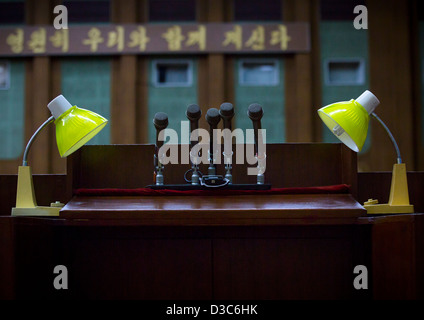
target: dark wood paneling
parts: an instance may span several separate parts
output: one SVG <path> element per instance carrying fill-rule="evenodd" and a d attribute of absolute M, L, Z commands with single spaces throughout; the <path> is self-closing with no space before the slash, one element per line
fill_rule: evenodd
<path fill-rule="evenodd" d="M 379 0 L 368 0 L 367 5 L 369 18 L 368 22 L 370 77 L 370 89 L 379 99 L 381 103 L 375 111 L 390 129 L 399 145 L 403 159 L 407 163 L 410 170 L 415 170 L 413 126 L 412 87 L 411 59 L 412 55 L 411 49 L 410 22 L 410 11 L 409 1 L 387 0 L 383 6 Z M 375 121 L 371 121 L 372 131 L 372 147 L 370 151 L 371 159 L 369 171 L 382 171 L 391 170 L 396 157 L 393 147 L 384 129 Z"/>
<path fill-rule="evenodd" d="M 148 58 L 139 56 L 137 59 L 137 76 L 136 93 L 137 91 L 136 100 L 137 98 L 136 107 L 136 143 L 148 143 L 148 129 L 152 122 L 152 120 L 148 118 L 148 112 L 149 114 L 148 105 L 149 79 L 148 72 Z"/>
<path fill-rule="evenodd" d="M 420 299 L 424 299 L 424 272 L 421 270 L 424 270 L 424 217 L 420 215 L 420 216 L 415 217 L 414 226 L 415 245 L 415 249 L 416 275 L 416 296 Z"/>
<path fill-rule="evenodd" d="M 89 234 L 82 229 L 70 230 L 66 232 L 68 239 L 63 248 L 63 260 L 69 271 L 69 278 L 70 288 L 67 294 L 71 297 L 81 299 L 117 299 L 168 300 L 200 299 L 205 300 L 211 299 L 211 281 L 212 277 L 211 264 L 211 240 L 205 239 L 169 238 L 165 235 L 160 238 L 144 238 L 145 229 L 139 229 L 137 236 L 129 236 L 130 233 L 115 228 L 109 230 L 94 228 Z M 159 229 L 159 235 L 164 234 Z"/>
<path fill-rule="evenodd" d="M 233 0 L 234 21 L 262 21 L 266 20 L 275 21 L 281 20 L 282 4 L 281 0 Z"/>
<path fill-rule="evenodd" d="M 72 226 L 62 219 L 0 217 L 0 233 L 4 246 L 0 253 L 6 263 L 0 266 L 1 278 L 7 280 L 0 289 L 1 297 L 24 299 L 44 298 L 67 299 L 141 299 L 148 300 L 165 299 L 216 300 L 229 299 L 353 299 L 399 299 L 422 298 L 423 286 L 421 267 L 423 262 L 422 229 L 424 223 L 423 214 L 377 217 L 361 217 L 359 224 L 340 226 L 247 226 L 227 227 L 219 226 L 175 227 L 163 226 L 137 227 L 101 226 L 101 221 L 97 225 L 83 226 L 86 221 L 78 221 Z M 59 264 L 66 265 L 69 275 L 69 290 L 54 290 L 52 283 L 54 278 L 53 267 Z M 355 277 L 354 267 L 360 264 L 368 268 L 368 290 L 355 290 L 352 284 Z"/>
<path fill-rule="evenodd" d="M 14 251 L 15 247 L 14 242 L 13 221 L 10 219 L 0 219 L 0 261 L 3 263 L 0 263 L 0 300 L 12 299 L 16 298 L 15 297 L 15 256 Z"/>
<path fill-rule="evenodd" d="M 148 69 L 147 64 L 149 57 L 134 55 L 113 56 L 112 61 L 111 107 L 111 143 L 129 144 L 138 143 L 147 143 L 148 139 L 148 127 L 152 123 L 147 119 L 148 109 Z M 111 1 L 111 18 L 114 23 L 146 23 L 148 18 L 147 0 L 138 1 L 133 0 L 129 1 Z"/>
<path fill-rule="evenodd" d="M 95 1 L 88 1 L 80 2 L 63 0 L 63 5 L 67 6 L 68 14 L 68 23 L 108 23 L 110 20 L 111 10 L 111 6 L 110 1 L 106 0 L 106 1 L 99 0 Z"/>
<path fill-rule="evenodd" d="M 136 105 L 137 101 L 137 76 L 138 72 L 137 65 L 137 57 L 134 55 L 124 55 L 122 56 L 116 56 L 112 58 L 112 73 L 111 96 L 111 143 L 131 144 L 136 143 L 137 129 L 136 131 L 137 123 L 137 109 Z M 111 1 L 112 13 L 112 22 L 117 23 L 136 23 L 138 10 L 136 1 L 133 0 L 129 1 Z"/>
<path fill-rule="evenodd" d="M 352 194 L 356 195 L 356 174 L 356 154 L 341 144 L 304 143 L 306 144 L 266 144 L 266 151 L 267 157 L 266 161 L 265 182 L 270 184 L 274 187 L 300 187 L 332 185 L 344 183 L 352 186 Z M 68 178 L 73 180 L 73 189 L 80 188 L 139 188 L 153 183 L 153 165 L 154 145 L 112 145 L 110 146 L 84 146 L 69 157 Z M 256 176 L 247 174 L 248 164 L 246 160 L 246 150 L 244 150 L 243 164 L 236 164 L 237 148 L 233 145 L 233 183 L 256 183 Z M 180 184 L 185 183 L 183 177 L 185 172 L 191 168 L 190 164 L 170 164 L 165 166 L 164 176 L 166 184 Z M 217 165 L 217 174 L 225 175 L 223 165 Z M 203 173 L 207 172 L 207 164 L 201 164 L 200 169 Z"/>
<path fill-rule="evenodd" d="M 57 254 L 60 250 L 60 240 L 55 233 L 56 230 L 47 224 L 30 221 L 30 222 L 23 221 L 23 224 L 14 224 L 13 228 L 14 232 L 15 278 L 15 299 L 43 299 L 51 297 L 57 292 L 52 285 L 55 275 L 53 272 L 55 266 L 63 263 L 63 261 L 57 259 Z"/>
<path fill-rule="evenodd" d="M 422 269 L 418 270 L 415 258 L 416 256 L 416 241 L 414 221 L 416 217 L 412 215 L 402 215 L 392 218 L 383 217 L 377 218 L 374 224 L 372 237 L 373 245 L 373 271 L 374 285 L 373 294 L 376 299 L 413 299 L 417 297 L 417 273 L 422 274 Z M 391 256 L 391 260 L 386 258 Z"/>
<path fill-rule="evenodd" d="M 314 134 L 314 128 L 316 121 L 316 110 L 319 106 L 314 105 L 319 99 L 317 88 L 319 85 L 317 72 L 320 71 L 316 66 L 319 61 L 319 47 L 318 34 L 319 26 L 317 16 L 317 1 L 303 0 L 299 1 L 290 0 L 284 1 L 283 18 L 285 22 L 295 21 L 310 22 L 311 37 L 313 38 L 311 42 L 313 46 L 311 52 L 292 55 L 285 56 L 285 108 L 286 130 L 286 142 L 309 142 L 316 141 L 316 137 Z"/>
<path fill-rule="evenodd" d="M 83 187 L 90 187 L 105 188 L 109 186 L 113 187 L 122 188 L 126 187 L 131 188 L 138 188 L 152 183 L 153 177 L 153 163 L 154 145 L 146 145 L 145 149 L 137 145 L 117 145 L 113 146 L 85 146 L 73 154 L 68 159 L 69 163 L 67 175 L 73 184 L 72 189 Z M 123 148 L 128 151 L 123 154 Z"/>
<path fill-rule="evenodd" d="M 351 237 L 352 231 L 348 228 L 340 228 L 326 229 L 326 236 L 317 238 L 312 236 L 313 232 L 309 230 L 302 235 L 302 229 L 296 229 L 299 233 L 293 238 L 285 234 L 284 229 L 280 230 L 280 238 L 271 238 L 218 239 L 214 240 L 214 299 L 239 299 L 243 300 L 268 299 L 272 300 L 293 299 L 341 299 L 352 298 L 354 294 L 351 275 L 355 264 L 352 253 L 354 244 Z"/>
<path fill-rule="evenodd" d="M 8 24 L 23 24 L 25 21 L 25 15 L 24 10 L 25 6 L 24 2 L 3 2 L 1 3 L 0 4 L 0 23 L 1 25 Z"/>
<path fill-rule="evenodd" d="M 321 0 L 320 3 L 321 7 L 320 12 L 320 16 L 322 20 L 327 20 L 338 21 L 342 20 L 349 21 L 353 21 L 356 16 L 353 11 L 354 7 L 358 5 L 365 5 L 365 0 L 342 0 L 344 1 L 336 0 Z"/>
<path fill-rule="evenodd" d="M 137 68 L 137 57 L 125 55 L 124 56 L 114 57 L 112 61 L 112 70 L 111 115 L 111 143 L 131 144 L 136 142 L 136 118 L 136 80 L 138 71 Z"/>
<path fill-rule="evenodd" d="M 225 89 L 228 84 L 228 80 L 226 76 L 226 56 L 223 54 L 209 54 L 204 57 L 199 57 L 198 78 L 198 103 L 202 111 L 202 116 L 199 122 L 199 128 L 209 128 L 205 118 L 208 108 L 219 108 L 222 103 L 227 102 L 227 98 L 225 94 Z M 225 8 L 229 5 L 229 1 L 217 0 L 207 0 L 203 1 L 197 1 L 197 22 L 221 22 L 225 21 Z"/>
<path fill-rule="evenodd" d="M 196 18 L 196 0 L 156 0 L 152 1 L 149 1 L 148 9 L 149 17 L 149 22 L 163 22 L 186 21 L 194 21 Z"/>
<path fill-rule="evenodd" d="M 136 93 L 137 91 L 136 100 L 137 98 L 136 107 L 136 143 L 148 143 L 148 129 L 151 124 L 151 119 L 148 119 L 148 105 L 149 83 L 149 76 L 148 65 L 149 57 L 139 56 L 137 58 L 137 64 Z M 146 23 L 148 20 L 148 0 L 139 0 L 137 3 L 137 10 L 138 14 L 137 17 L 137 21 L 141 23 Z"/>

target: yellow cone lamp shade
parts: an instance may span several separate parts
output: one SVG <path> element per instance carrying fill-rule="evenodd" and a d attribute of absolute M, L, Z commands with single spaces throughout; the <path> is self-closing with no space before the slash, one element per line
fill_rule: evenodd
<path fill-rule="evenodd" d="M 337 102 L 326 106 L 318 110 L 318 114 L 324 123 L 338 139 L 339 139 L 348 147 L 357 153 L 362 150 L 367 134 L 370 116 L 374 118 L 381 124 L 388 134 L 397 152 L 397 163 L 394 164 L 389 202 L 386 204 L 379 204 L 378 200 L 370 199 L 363 204 L 369 214 L 408 213 L 414 212 L 414 207 L 409 202 L 408 187 L 406 173 L 406 165 L 402 162 L 398 146 L 392 134 L 384 123 L 374 112 L 380 102 L 376 96 L 367 90 L 355 100 Z"/>
<path fill-rule="evenodd" d="M 324 107 L 318 110 L 318 113 L 324 123 L 332 132 L 339 139 L 347 146 L 354 151 L 357 152 L 361 151 L 365 142 L 367 134 L 370 115 L 379 103 L 379 101 L 371 92 L 367 90 L 356 100 L 352 99 L 349 101 L 337 102 Z"/>
<path fill-rule="evenodd" d="M 93 112 L 75 106 L 67 105 L 69 102 L 63 100 L 63 96 L 59 96 L 57 101 L 53 100 L 48 106 L 56 120 L 54 122 L 56 126 L 56 134 L 57 146 L 61 157 L 66 157 L 77 150 L 97 134 L 107 124 L 107 120 L 103 117 Z M 63 104 L 67 110 L 61 113 Z M 56 117 L 55 115 L 59 110 L 60 115 Z"/>
<path fill-rule="evenodd" d="M 18 184 L 16 202 L 16 207 L 12 208 L 12 216 L 58 216 L 63 204 L 57 201 L 48 206 L 38 206 L 36 202 L 31 169 L 27 162 L 28 152 L 37 134 L 45 127 L 53 121 L 56 126 L 56 137 L 58 149 L 61 157 L 66 157 L 77 150 L 86 143 L 104 128 L 108 121 L 107 119 L 93 112 L 71 105 L 63 95 L 59 95 L 47 105 L 53 115 L 40 126 L 31 138 L 26 147 L 23 158 L 23 165 L 18 168 Z"/>

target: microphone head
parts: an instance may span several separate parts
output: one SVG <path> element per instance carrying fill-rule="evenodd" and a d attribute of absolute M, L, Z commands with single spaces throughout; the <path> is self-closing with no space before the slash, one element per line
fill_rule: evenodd
<path fill-rule="evenodd" d="M 220 115 L 218 109 L 214 108 L 209 108 L 207 112 L 206 117 L 205 117 L 207 122 L 212 126 L 216 126 L 219 122 L 221 118 L 220 119 Z"/>
<path fill-rule="evenodd" d="M 232 104 L 227 102 L 221 104 L 219 112 L 222 118 L 226 118 L 231 119 L 234 115 L 234 108 Z"/>
<path fill-rule="evenodd" d="M 199 120 L 201 116 L 202 113 L 200 107 L 196 104 L 191 104 L 187 107 L 186 114 L 187 118 L 192 121 Z"/>
<path fill-rule="evenodd" d="M 248 111 L 247 113 L 249 117 L 252 121 L 256 121 L 261 119 L 263 115 L 263 111 L 261 105 L 257 104 L 258 103 L 253 103 L 248 107 Z"/>
<path fill-rule="evenodd" d="M 165 129 L 168 125 L 168 117 L 166 113 L 163 112 L 159 112 L 155 114 L 153 121 L 153 123 L 156 129 L 159 130 Z"/>

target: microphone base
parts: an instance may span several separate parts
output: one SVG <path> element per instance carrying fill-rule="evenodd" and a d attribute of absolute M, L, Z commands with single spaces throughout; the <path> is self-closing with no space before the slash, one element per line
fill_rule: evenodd
<path fill-rule="evenodd" d="M 191 182 L 192 180 L 191 184 L 197 186 L 195 185 L 200 185 L 200 178 L 197 172 L 198 171 L 194 171 L 192 176 L 191 178 Z"/>
<path fill-rule="evenodd" d="M 225 176 L 225 178 L 229 180 L 229 184 L 232 184 L 232 174 L 230 173 L 226 173 Z"/>
<path fill-rule="evenodd" d="M 264 183 L 265 178 L 263 174 L 258 174 L 257 177 L 257 184 L 263 185 Z"/>
<path fill-rule="evenodd" d="M 162 174 L 161 173 L 157 173 L 156 178 L 156 185 L 163 185 L 164 183 L 164 178 Z"/>

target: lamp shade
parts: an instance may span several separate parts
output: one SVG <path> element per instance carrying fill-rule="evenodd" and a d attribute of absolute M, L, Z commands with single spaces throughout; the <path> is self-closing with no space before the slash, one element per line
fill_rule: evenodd
<path fill-rule="evenodd" d="M 358 152 L 362 150 L 367 134 L 369 122 L 369 116 L 374 110 L 379 103 L 379 100 L 369 91 L 367 90 L 355 100 L 337 102 L 326 106 L 318 110 L 318 114 L 327 127 L 331 130 L 331 132 L 347 146 L 354 151 Z"/>
<path fill-rule="evenodd" d="M 361 151 L 366 139 L 369 121 L 369 116 L 366 110 L 358 103 L 353 99 L 347 102 L 340 102 L 328 105 L 318 110 L 318 114 L 324 123 L 332 132 L 340 140 L 347 146 L 354 151 L 357 152 Z"/>
<path fill-rule="evenodd" d="M 61 157 L 67 157 L 86 143 L 104 128 L 108 121 L 107 119 L 91 111 L 73 106 L 60 115 L 55 121 L 57 146 Z"/>

